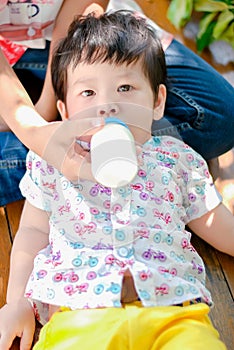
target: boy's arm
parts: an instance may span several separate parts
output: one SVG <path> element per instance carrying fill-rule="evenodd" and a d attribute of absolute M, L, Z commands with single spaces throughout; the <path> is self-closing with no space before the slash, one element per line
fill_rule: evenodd
<path fill-rule="evenodd" d="M 33 206 L 26 200 L 25 203 L 20 222 L 19 229 L 15 237 L 13 244 L 11 255 L 10 271 L 7 294 L 7 303 L 17 300 L 19 298 L 23 297 L 27 281 L 32 271 L 34 259 L 38 252 L 49 244 L 49 217 L 47 213 Z"/>
<path fill-rule="evenodd" d="M 33 267 L 34 258 L 38 252 L 40 250 L 48 245 L 48 236 L 49 230 L 47 213 L 34 207 L 26 201 L 23 211 L 18 232 L 17 233 L 13 245 L 11 256 L 10 276 L 9 278 L 7 296 L 7 303 L 0 310 L 0 349 L 9 350 L 15 337 L 21 337 L 20 348 L 26 350 L 32 349 L 31 348 L 35 326 L 35 319 L 33 310 L 31 304 L 24 296 L 25 287 Z"/>
<path fill-rule="evenodd" d="M 191 221 L 188 225 L 189 228 L 200 237 L 217 249 L 234 257 L 234 216 L 222 203 L 215 208 L 201 217 Z"/>

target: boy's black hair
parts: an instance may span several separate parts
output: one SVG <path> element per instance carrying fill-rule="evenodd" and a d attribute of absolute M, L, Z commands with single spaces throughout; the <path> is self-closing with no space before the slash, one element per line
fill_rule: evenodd
<path fill-rule="evenodd" d="M 166 66 L 164 53 L 160 41 L 152 28 L 146 24 L 145 18 L 137 15 L 130 11 L 121 10 L 119 11 L 105 13 L 98 18 L 91 14 L 85 17 L 83 16 L 76 17 L 70 26 L 66 37 L 62 39 L 54 52 L 51 65 L 52 83 L 57 98 L 65 102 L 67 89 L 67 70 L 70 65 L 74 69 L 77 65 L 82 62 L 90 64 L 97 62 L 106 62 L 117 65 L 134 63 L 141 60 L 143 72 L 148 79 L 156 99 L 157 97 L 159 84 L 165 84 L 166 80 Z"/>

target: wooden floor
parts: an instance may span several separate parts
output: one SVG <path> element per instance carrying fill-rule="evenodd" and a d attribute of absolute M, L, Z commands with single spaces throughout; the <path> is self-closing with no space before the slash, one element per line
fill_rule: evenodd
<path fill-rule="evenodd" d="M 215 305 L 210 314 L 212 320 L 215 326 L 219 331 L 222 340 L 226 343 L 228 350 L 234 350 L 234 258 L 228 256 L 217 251 L 196 237 L 194 237 L 193 244 L 203 258 L 207 268 L 207 285 L 212 294 Z M 19 201 L 0 208 L 0 307 L 5 303 L 5 299 L 10 255 L 13 240 L 17 230 L 23 205 L 23 201 Z M 166 18 L 166 12 L 169 2 L 166 0 L 139 0 L 138 2 L 148 16 L 154 20 L 165 29 L 174 34 L 176 38 L 195 51 L 195 41 L 184 38 L 183 33 L 176 30 L 173 26 Z M 224 189 L 225 185 L 233 185 L 233 192 L 228 189 L 231 198 L 227 205 L 230 205 L 230 209 L 234 211 L 234 151 L 230 151 L 225 155 L 220 158 L 221 169 L 220 176 L 217 183 L 221 191 Z M 218 70 L 222 75 L 234 70 L 232 64 L 225 67 L 215 64 L 209 52 L 205 51 L 202 56 Z M 19 350 L 19 342 L 15 341 L 11 349 Z"/>

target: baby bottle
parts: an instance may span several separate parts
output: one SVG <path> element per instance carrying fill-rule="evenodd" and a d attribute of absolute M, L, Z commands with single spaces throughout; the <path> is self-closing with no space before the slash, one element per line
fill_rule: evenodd
<path fill-rule="evenodd" d="M 91 159 L 91 167 L 93 175 L 97 182 L 106 187 L 117 188 L 126 185 L 131 182 L 136 175 L 138 168 L 136 152 L 134 139 L 127 125 L 122 121 L 113 117 L 105 118 L 105 124 L 102 129 L 92 136 L 90 147 Z"/>

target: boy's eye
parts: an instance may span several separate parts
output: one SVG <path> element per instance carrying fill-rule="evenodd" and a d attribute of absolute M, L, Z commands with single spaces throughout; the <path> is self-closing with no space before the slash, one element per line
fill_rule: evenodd
<path fill-rule="evenodd" d="M 88 97 L 94 95 L 94 91 L 92 90 L 86 90 L 82 92 L 81 95 L 85 97 Z"/>
<path fill-rule="evenodd" d="M 132 86 L 131 86 L 127 84 L 123 85 L 118 88 L 118 91 L 123 92 L 127 92 L 131 90 L 132 90 Z"/>

